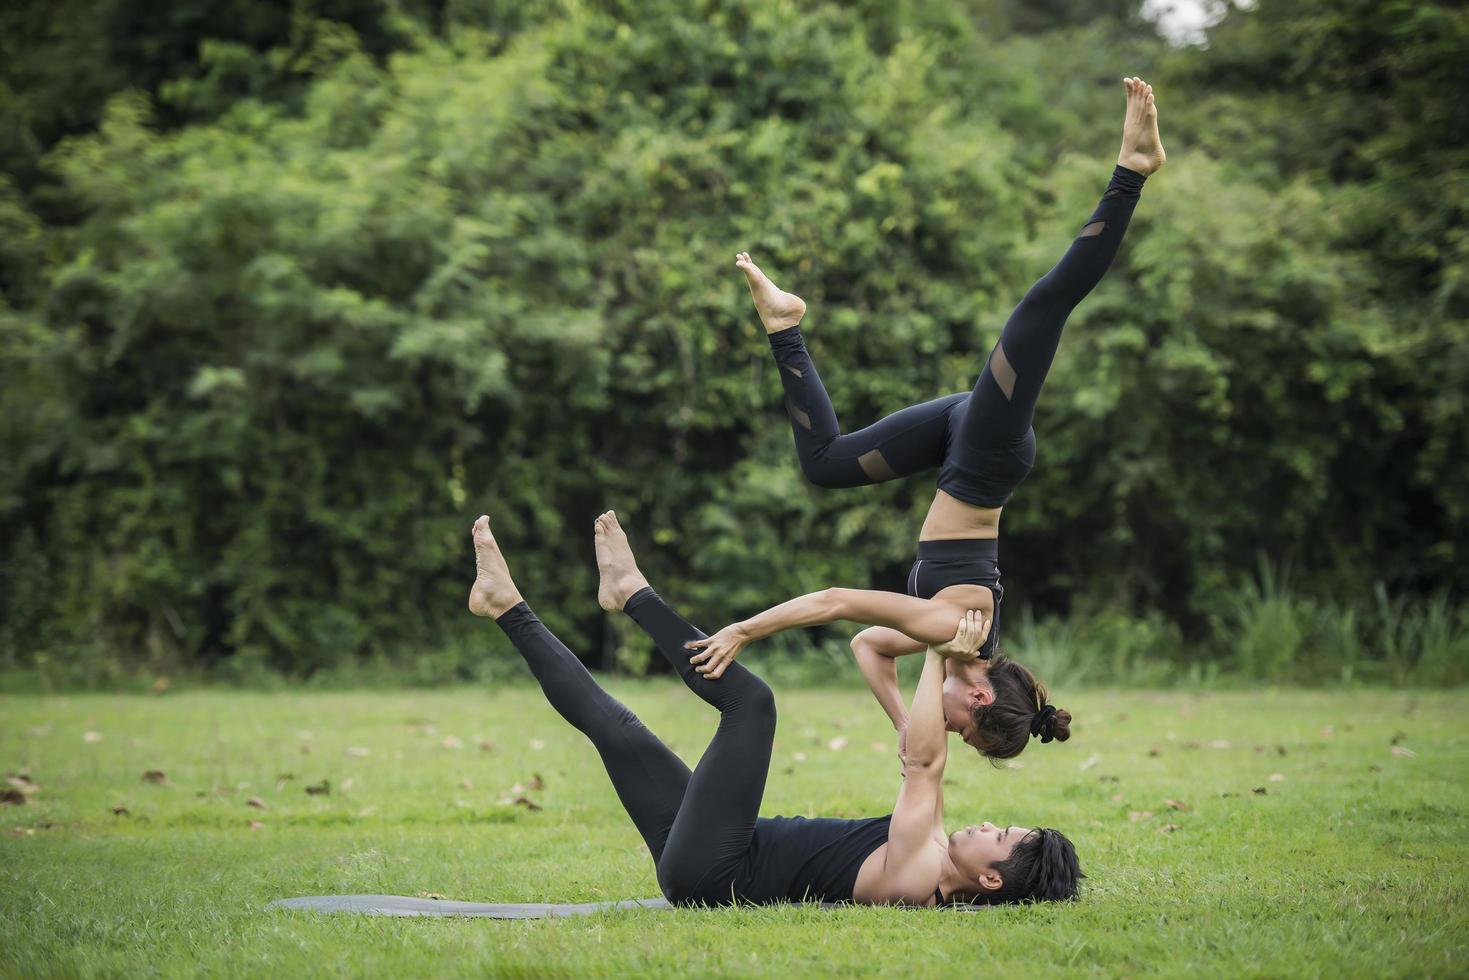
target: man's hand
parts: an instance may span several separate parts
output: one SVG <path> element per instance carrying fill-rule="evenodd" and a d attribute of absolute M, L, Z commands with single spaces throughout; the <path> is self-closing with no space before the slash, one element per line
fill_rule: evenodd
<path fill-rule="evenodd" d="M 988 636 L 992 620 L 985 618 L 982 612 L 970 609 L 959 622 L 955 637 L 944 643 L 930 646 L 934 652 L 943 657 L 963 662 L 971 661 L 977 658 L 978 650 Z"/>
<path fill-rule="evenodd" d="M 692 641 L 685 644 L 686 649 L 697 652 L 690 657 L 690 662 L 696 665 L 696 671 L 711 680 L 719 679 L 738 654 L 745 644 L 746 638 L 742 630 L 736 625 L 729 625 L 711 637 Z"/>

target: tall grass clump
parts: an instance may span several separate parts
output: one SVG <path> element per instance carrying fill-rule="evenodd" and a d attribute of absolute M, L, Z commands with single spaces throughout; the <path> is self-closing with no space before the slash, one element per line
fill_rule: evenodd
<path fill-rule="evenodd" d="M 1257 578 L 1228 594 L 1210 624 L 1219 659 L 1241 678 L 1274 682 L 1321 683 L 1389 683 L 1395 685 L 1457 685 L 1469 680 L 1469 611 L 1442 591 L 1423 598 L 1390 595 L 1380 582 L 1369 599 L 1312 596 L 1291 590 L 1288 573 L 1262 561 Z"/>

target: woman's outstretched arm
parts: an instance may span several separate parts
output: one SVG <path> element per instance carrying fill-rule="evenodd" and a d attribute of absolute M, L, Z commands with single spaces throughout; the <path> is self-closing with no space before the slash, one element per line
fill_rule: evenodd
<path fill-rule="evenodd" d="M 831 588 L 789 600 L 741 622 L 727 626 L 711 637 L 689 643 L 688 649 L 700 651 L 690 659 L 699 672 L 717 680 L 746 643 L 792 628 L 822 625 L 839 620 L 850 620 L 868 625 L 889 627 L 925 644 L 941 644 L 953 638 L 953 624 L 967 611 L 964 607 L 936 599 L 923 599 L 892 592 L 839 588 Z"/>

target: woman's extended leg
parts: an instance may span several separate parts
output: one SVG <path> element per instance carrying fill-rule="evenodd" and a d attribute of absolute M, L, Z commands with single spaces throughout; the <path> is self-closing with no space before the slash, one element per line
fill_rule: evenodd
<path fill-rule="evenodd" d="M 730 887 L 749 849 L 766 782 L 776 723 L 774 697 L 766 683 L 740 664 L 732 664 L 720 680 L 710 681 L 694 670 L 684 643 L 706 636 L 680 617 L 656 594 L 638 570 L 628 540 L 612 512 L 597 519 L 596 548 L 603 583 L 598 597 L 605 609 L 621 608 L 650 635 L 690 690 L 720 711 L 720 723 L 694 771 L 657 868 L 660 884 L 671 901 L 730 901 Z"/>
<path fill-rule="evenodd" d="M 657 863 L 661 860 L 692 773 L 685 764 L 640 722 L 633 712 L 602 690 L 580 661 L 538 619 L 517 591 L 489 526 L 489 518 L 481 516 L 473 528 L 478 576 L 468 604 L 474 614 L 493 617 L 526 661 L 551 705 L 569 722 L 589 738 L 598 751 L 619 798 Z"/>
<path fill-rule="evenodd" d="M 911 475 L 940 465 L 947 452 L 948 413 L 967 396 L 963 392 L 903 409 L 860 431 L 842 436 L 837 416 L 796 324 L 804 313 L 805 303 L 792 294 L 779 290 L 745 253 L 740 253 L 736 263 L 746 276 L 779 369 L 799 461 L 805 475 L 817 486 L 832 488 L 864 486 Z"/>
<path fill-rule="evenodd" d="M 1069 314 L 1100 281 L 1117 254 L 1146 177 L 1163 162 L 1162 146 L 1157 136 L 1156 113 L 1150 86 L 1131 78 L 1126 81 L 1128 100 L 1122 151 L 1108 187 L 1088 221 L 1056 266 L 1036 283 L 1012 313 L 977 382 L 958 436 L 959 467 L 966 468 L 964 456 L 969 451 L 986 452 L 1016 444 L 1028 436 L 1035 408 Z"/>

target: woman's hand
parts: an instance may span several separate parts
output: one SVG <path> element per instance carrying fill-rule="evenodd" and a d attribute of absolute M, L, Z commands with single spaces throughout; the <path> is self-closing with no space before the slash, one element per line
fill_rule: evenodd
<path fill-rule="evenodd" d="M 934 652 L 943 657 L 963 662 L 971 661 L 977 658 L 978 650 L 988 636 L 991 620 L 985 619 L 983 613 L 977 610 L 969 610 L 958 624 L 958 629 L 953 639 L 930 647 Z"/>
<path fill-rule="evenodd" d="M 719 679 L 738 654 L 747 641 L 746 634 L 736 625 L 730 625 L 722 629 L 714 635 L 701 640 L 691 641 L 685 644 L 686 649 L 698 652 L 690 657 L 690 662 L 696 666 L 696 671 L 711 680 Z"/>

